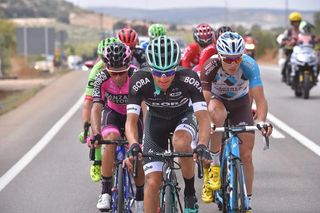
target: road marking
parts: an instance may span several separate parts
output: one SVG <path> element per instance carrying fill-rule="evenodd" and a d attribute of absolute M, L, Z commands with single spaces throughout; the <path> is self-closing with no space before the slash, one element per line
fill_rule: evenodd
<path fill-rule="evenodd" d="M 272 138 L 279 139 L 285 138 L 285 136 L 279 131 L 274 127 L 271 135 Z M 254 102 L 252 105 L 252 109 L 256 110 L 256 105 Z"/>
<path fill-rule="evenodd" d="M 275 128 L 274 127 L 271 135 L 271 137 L 277 139 L 282 139 L 286 137 L 279 131 Z"/>
<path fill-rule="evenodd" d="M 299 143 L 303 145 L 310 150 L 319 156 L 320 156 L 320 146 L 292 128 L 290 127 L 285 123 L 274 116 L 272 114 L 268 113 L 267 118 L 270 121 L 276 126 L 280 129 L 288 134 L 298 141 Z"/>
<path fill-rule="evenodd" d="M 40 139 L 22 158 L 3 175 L 0 179 L 0 192 L 27 166 L 51 141 L 54 137 L 66 123 L 71 117 L 75 114 L 82 104 L 85 96 L 81 96 L 79 99 L 59 121 Z"/>

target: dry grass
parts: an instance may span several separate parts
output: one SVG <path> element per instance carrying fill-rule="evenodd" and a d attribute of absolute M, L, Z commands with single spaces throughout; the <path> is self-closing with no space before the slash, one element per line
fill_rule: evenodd
<path fill-rule="evenodd" d="M 20 105 L 25 102 L 37 93 L 43 86 L 38 86 L 27 90 L 11 91 L 0 91 L 0 115 L 1 115 L 11 110 L 16 108 Z"/>

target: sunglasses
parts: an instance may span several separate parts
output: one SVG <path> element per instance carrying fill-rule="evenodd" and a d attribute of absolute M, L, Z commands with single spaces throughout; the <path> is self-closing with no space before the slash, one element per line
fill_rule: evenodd
<path fill-rule="evenodd" d="M 160 78 L 163 77 L 170 77 L 174 75 L 175 75 L 176 71 L 175 69 L 170 70 L 165 72 L 153 69 L 152 70 L 152 75 L 153 75 Z"/>
<path fill-rule="evenodd" d="M 111 77 L 112 76 L 117 76 L 117 75 L 121 76 L 127 73 L 130 67 L 127 68 L 122 70 L 114 70 L 107 68 L 107 70 Z"/>
<path fill-rule="evenodd" d="M 122 76 L 128 72 L 125 71 L 123 72 L 109 72 L 109 75 L 112 76 Z"/>
<path fill-rule="evenodd" d="M 224 63 L 230 64 L 234 62 L 234 63 L 239 64 L 242 60 L 242 56 L 231 58 L 233 57 L 227 57 L 221 56 L 223 62 L 226 62 Z"/>

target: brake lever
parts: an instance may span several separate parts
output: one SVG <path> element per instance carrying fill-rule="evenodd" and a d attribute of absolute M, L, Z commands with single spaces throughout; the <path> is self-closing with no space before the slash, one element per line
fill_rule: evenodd
<path fill-rule="evenodd" d="M 202 154 L 204 153 L 200 152 L 202 153 L 197 154 L 197 159 L 198 157 L 197 161 L 198 169 L 198 178 L 201 179 L 203 178 L 203 169 Z"/>

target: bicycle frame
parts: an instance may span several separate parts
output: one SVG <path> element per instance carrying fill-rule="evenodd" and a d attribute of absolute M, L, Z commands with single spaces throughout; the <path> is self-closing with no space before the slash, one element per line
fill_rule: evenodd
<path fill-rule="evenodd" d="M 133 188 L 130 174 L 126 167 L 122 169 L 122 163 L 125 158 L 125 154 L 126 152 L 124 144 L 117 146 L 115 158 L 115 167 L 113 184 L 112 193 L 112 212 L 118 212 L 118 203 L 117 201 L 120 190 L 124 190 L 123 193 L 124 202 L 123 204 L 125 212 L 131 212 L 131 207 L 134 201 L 135 195 Z M 121 187 L 119 176 L 121 171 L 123 180 L 122 181 L 123 185 Z"/>
<path fill-rule="evenodd" d="M 223 162 L 227 161 L 226 165 L 223 163 L 220 170 L 225 171 L 223 166 L 227 166 L 227 168 L 228 174 L 222 174 L 221 172 L 221 179 L 224 179 L 223 175 L 227 175 L 229 179 L 230 182 L 227 190 L 230 189 L 230 198 L 228 206 L 229 206 L 230 210 L 230 212 L 235 212 L 235 205 L 234 205 L 236 197 L 234 189 L 237 183 L 234 182 L 235 178 L 235 168 L 234 161 L 235 159 L 239 159 L 241 163 L 240 157 L 239 144 L 239 139 L 236 135 L 232 134 L 231 138 L 230 138 L 225 141 L 224 148 L 222 155 L 222 162 Z M 245 209 L 248 209 L 248 200 L 245 181 L 244 183 L 243 181 L 244 194 L 245 198 Z M 242 163 L 240 165 L 240 171 L 242 178 L 242 180 L 245 180 Z M 219 194 L 218 192 L 216 197 L 219 198 Z M 226 186 L 226 184 L 223 185 Z"/>
<path fill-rule="evenodd" d="M 174 213 L 178 212 L 178 208 L 177 203 L 179 204 L 180 212 L 183 212 L 183 210 L 179 195 L 180 188 L 177 181 L 176 174 L 174 170 L 180 169 L 180 165 L 176 162 L 174 160 L 175 157 L 192 157 L 194 153 L 180 153 L 172 152 L 173 149 L 171 143 L 168 150 L 163 153 L 149 152 L 151 153 L 142 153 L 142 157 L 162 157 L 164 160 L 164 164 L 162 170 L 163 174 L 162 185 L 160 189 L 160 212 L 170 212 Z M 175 164 L 179 166 L 175 168 Z"/>
<path fill-rule="evenodd" d="M 245 178 L 242 164 L 240 158 L 239 139 L 237 134 L 241 132 L 245 132 L 249 131 L 258 130 L 258 126 L 237 126 L 233 127 L 222 127 L 214 129 L 215 132 L 225 132 L 231 136 L 225 140 L 222 145 L 221 168 L 221 177 L 222 185 L 221 189 L 215 192 L 215 201 L 218 205 L 220 210 L 223 209 L 223 212 L 228 212 L 232 213 L 237 212 L 245 212 L 248 208 L 248 198 L 246 189 Z M 237 199 L 240 199 L 240 203 L 241 209 L 237 209 Z M 240 197 L 237 195 L 239 189 L 240 191 Z"/>
<path fill-rule="evenodd" d="M 131 212 L 131 207 L 135 199 L 135 195 L 132 184 L 131 175 L 126 167 L 122 168 L 122 163 L 125 158 L 126 150 L 126 145 L 129 143 L 125 140 L 112 140 L 114 141 L 106 140 L 99 141 L 99 145 L 105 144 L 106 145 L 117 145 L 115 157 L 114 162 L 113 185 L 112 192 L 112 204 L 111 208 L 112 212 Z M 91 148 L 90 155 L 91 160 L 94 160 L 95 154 L 95 148 Z M 124 207 L 123 208 L 119 207 L 119 204 Z M 124 198 L 119 198 L 119 196 L 122 197 Z"/>
<path fill-rule="evenodd" d="M 182 208 L 179 196 L 180 187 L 179 189 L 175 171 L 173 170 L 178 169 L 174 167 L 175 162 L 174 162 L 173 158 L 165 158 L 165 162 L 163 168 L 163 184 L 160 190 L 160 207 L 166 206 L 165 205 L 165 201 L 166 197 L 170 197 L 170 206 L 172 207 L 173 211 L 173 212 L 177 212 L 177 201 L 179 204 L 180 210 L 181 212 Z M 166 196 L 167 193 L 171 193 L 171 196 Z M 172 152 L 167 152 L 168 154 Z"/>

